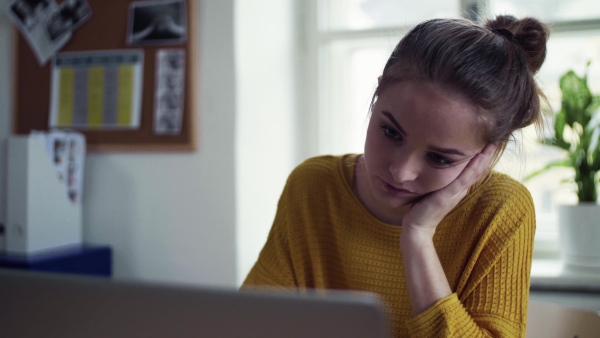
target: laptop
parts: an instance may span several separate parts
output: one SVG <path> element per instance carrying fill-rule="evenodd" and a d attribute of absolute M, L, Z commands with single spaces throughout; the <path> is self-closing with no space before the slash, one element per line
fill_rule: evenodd
<path fill-rule="evenodd" d="M 265 338 L 272 337 L 297 338 L 303 337 L 320 338 L 350 338 L 367 337 L 380 338 L 389 337 L 384 309 L 377 297 L 371 294 L 346 291 L 287 293 L 252 290 L 248 291 L 211 287 L 198 287 L 126 282 L 69 275 L 55 275 L 32 272 L 0 269 L 0 336 L 5 337 L 149 337 Z"/>

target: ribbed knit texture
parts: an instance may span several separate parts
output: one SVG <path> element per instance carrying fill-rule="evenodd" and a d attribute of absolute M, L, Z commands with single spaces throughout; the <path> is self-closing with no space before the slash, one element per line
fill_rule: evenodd
<path fill-rule="evenodd" d="M 470 192 L 439 224 L 434 237 L 435 246 L 453 294 L 439 301 L 417 316 L 412 315 L 403 272 L 402 254 L 399 246 L 402 227 L 381 222 L 366 210 L 352 191 L 355 154 L 342 157 L 326 156 L 309 159 L 297 167 L 290 176 L 280 199 L 274 224 L 258 260 L 244 282 L 244 286 L 275 286 L 301 288 L 365 290 L 379 294 L 386 304 L 390 330 L 395 337 L 521 337 L 525 335 L 530 270 L 535 226 L 534 208 L 529 192 L 522 185 L 505 175 L 494 172 Z"/>

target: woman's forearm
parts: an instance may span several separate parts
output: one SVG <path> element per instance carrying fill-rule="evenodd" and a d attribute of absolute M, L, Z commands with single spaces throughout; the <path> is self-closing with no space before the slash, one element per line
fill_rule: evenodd
<path fill-rule="evenodd" d="M 411 230 L 407 227 L 404 227 L 401 237 L 401 246 L 404 268 L 404 273 L 413 315 L 416 315 L 424 311 L 439 300 L 452 294 L 448 281 L 434 246 L 432 238 L 429 234 L 423 233 L 417 230 Z"/>

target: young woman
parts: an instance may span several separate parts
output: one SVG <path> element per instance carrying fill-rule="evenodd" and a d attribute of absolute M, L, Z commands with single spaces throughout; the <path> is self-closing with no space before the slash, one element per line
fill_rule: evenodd
<path fill-rule="evenodd" d="M 456 19 L 435 19 L 418 24 L 399 42 L 385 66 L 373 98 L 364 154 L 312 158 L 299 165 L 290 176 L 281 197 L 272 229 L 258 260 L 245 281 L 244 286 L 274 286 L 304 288 L 363 290 L 378 293 L 387 305 L 391 329 L 396 337 L 521 337 L 525 335 L 529 281 L 535 222 L 533 202 L 527 189 L 509 177 L 491 170 L 514 131 L 540 121 L 540 91 L 533 77 L 544 61 L 549 29 L 539 21 L 529 18 L 519 20 L 510 16 L 499 16 L 481 26 L 469 21 Z"/>

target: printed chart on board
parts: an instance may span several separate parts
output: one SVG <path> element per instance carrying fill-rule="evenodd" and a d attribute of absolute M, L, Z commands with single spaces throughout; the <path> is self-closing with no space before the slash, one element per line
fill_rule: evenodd
<path fill-rule="evenodd" d="M 87 129 L 136 129 L 140 126 L 143 65 L 144 53 L 140 50 L 128 50 L 124 51 L 78 52 L 58 54 L 54 60 L 52 73 L 51 106 L 49 127 Z"/>

